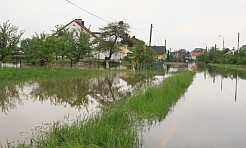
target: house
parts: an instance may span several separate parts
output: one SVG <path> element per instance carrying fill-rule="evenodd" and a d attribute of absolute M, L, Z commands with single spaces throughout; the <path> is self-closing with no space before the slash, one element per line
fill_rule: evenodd
<path fill-rule="evenodd" d="M 166 47 L 164 46 L 151 46 L 152 50 L 153 48 L 154 50 L 157 54 L 157 59 L 160 60 L 165 60 L 166 58 Z"/>
<path fill-rule="evenodd" d="M 190 52 L 188 52 L 190 51 L 186 52 L 182 58 L 182 61 L 187 63 L 193 61 L 192 58 L 192 56 Z"/>
<path fill-rule="evenodd" d="M 89 34 L 90 34 L 90 38 L 91 38 L 90 40 L 92 41 L 97 38 L 100 38 L 101 37 L 101 33 L 99 32 L 92 32 L 89 28 L 85 27 L 85 22 L 81 19 L 77 19 L 73 20 L 62 28 L 64 29 L 68 29 L 68 31 L 75 31 L 76 34 L 78 34 L 81 29 L 85 31 Z M 103 51 L 104 52 L 93 51 L 93 58 L 98 60 L 101 61 L 105 60 L 106 59 L 104 58 L 109 56 L 109 52 Z M 119 52 L 117 52 L 112 55 L 111 60 L 116 61 L 120 61 L 121 57 L 121 53 Z"/>
<path fill-rule="evenodd" d="M 180 49 L 180 50 L 172 52 L 171 53 L 171 61 L 177 62 L 181 62 L 186 53 L 186 50 L 184 49 Z"/>
<path fill-rule="evenodd" d="M 202 53 L 203 55 L 203 52 L 197 51 L 192 51 L 191 54 L 193 60 L 195 61 L 199 55 L 200 56 Z"/>
<path fill-rule="evenodd" d="M 224 54 L 224 56 L 229 55 L 233 55 L 237 52 L 233 47 L 233 49 Z"/>
<path fill-rule="evenodd" d="M 73 20 L 62 28 L 64 29 L 68 29 L 66 30 L 73 32 L 71 31 L 75 31 L 76 35 L 80 30 L 81 32 L 81 29 L 85 31 L 89 34 L 90 34 L 90 36 L 92 40 L 98 37 L 86 27 L 85 28 L 84 21 L 81 19 L 76 19 L 74 20 Z"/>

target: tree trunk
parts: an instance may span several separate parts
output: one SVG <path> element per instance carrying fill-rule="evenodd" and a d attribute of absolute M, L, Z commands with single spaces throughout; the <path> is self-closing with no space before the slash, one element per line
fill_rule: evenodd
<path fill-rule="evenodd" d="M 109 57 L 106 59 L 110 60 L 112 56 L 113 52 L 114 54 L 113 50 L 115 45 L 118 38 L 118 36 L 116 36 L 113 44 L 110 50 Z"/>
<path fill-rule="evenodd" d="M 62 67 L 64 67 L 64 56 L 62 54 Z"/>

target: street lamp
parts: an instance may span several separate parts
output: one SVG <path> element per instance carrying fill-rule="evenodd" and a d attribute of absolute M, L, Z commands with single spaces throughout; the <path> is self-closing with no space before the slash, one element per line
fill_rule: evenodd
<path fill-rule="evenodd" d="M 224 49 L 224 37 L 220 35 L 218 36 L 223 38 L 223 51 Z"/>

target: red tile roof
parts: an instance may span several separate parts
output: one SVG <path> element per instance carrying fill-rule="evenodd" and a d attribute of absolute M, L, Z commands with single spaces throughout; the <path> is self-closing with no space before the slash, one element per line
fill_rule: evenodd
<path fill-rule="evenodd" d="M 200 56 L 202 53 L 203 52 L 191 52 L 191 55 L 194 57 Z"/>
<path fill-rule="evenodd" d="M 84 30 L 93 36 L 93 37 L 97 38 L 99 38 L 95 35 L 86 27 L 77 19 L 76 19 L 72 21 L 66 25 L 60 30 L 62 30 L 68 26 L 72 23 L 74 22 L 80 26 L 82 29 L 83 27 L 83 31 Z"/>

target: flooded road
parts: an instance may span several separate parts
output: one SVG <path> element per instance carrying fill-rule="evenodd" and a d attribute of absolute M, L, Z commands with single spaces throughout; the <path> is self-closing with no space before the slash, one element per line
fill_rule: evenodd
<path fill-rule="evenodd" d="M 164 78 L 164 73 L 160 74 L 146 74 L 134 72 L 113 72 L 108 75 L 94 77 L 89 79 L 83 79 L 79 78 L 55 80 L 51 79 L 49 80 L 37 81 L 17 82 L 11 85 L 1 86 L 0 87 L 0 145 L 6 146 L 6 143 L 14 143 L 18 140 L 25 142 L 30 142 L 27 137 L 31 137 L 44 128 L 58 121 L 69 124 L 78 119 L 83 119 L 100 111 L 102 107 L 106 106 L 114 101 L 134 94 L 140 90 L 144 90 L 154 84 L 161 82 Z"/>
<path fill-rule="evenodd" d="M 146 126 L 145 131 L 143 134 L 143 147 L 148 148 L 199 148 L 246 148 L 246 91 L 245 92 L 246 84 L 246 72 L 239 72 L 218 68 L 208 67 L 208 69 L 199 70 L 196 75 L 192 84 L 180 100 L 173 108 L 167 117 L 162 121 L 152 125 Z"/>

